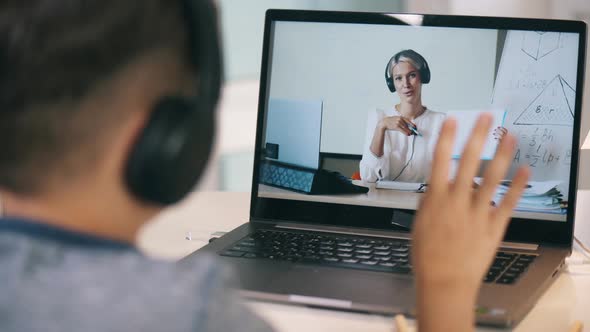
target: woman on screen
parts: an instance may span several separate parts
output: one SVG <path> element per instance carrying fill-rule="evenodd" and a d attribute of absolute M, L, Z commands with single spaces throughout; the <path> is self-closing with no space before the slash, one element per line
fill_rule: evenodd
<path fill-rule="evenodd" d="M 363 154 L 360 164 L 361 179 L 368 182 L 374 182 L 380 179 L 410 182 L 426 182 L 429 176 L 431 162 L 434 149 L 445 115 L 444 113 L 432 111 L 422 104 L 422 85 L 430 82 L 430 70 L 427 62 L 423 56 L 413 50 L 409 49 L 396 53 L 388 62 L 385 69 L 385 80 L 390 91 L 396 93 L 401 101 L 390 110 L 377 110 L 374 131 L 367 133 L 371 136 Z"/>
<path fill-rule="evenodd" d="M 386 110 L 376 110 L 374 117 L 369 123 L 367 142 L 360 165 L 360 171 L 361 179 L 367 182 L 375 182 L 379 180 L 386 180 L 424 183 L 428 181 L 434 149 L 437 141 L 442 124 L 446 117 L 444 113 L 431 110 L 422 104 L 422 85 L 430 82 L 431 74 L 428 64 L 423 56 L 410 48 L 396 53 L 388 62 L 385 68 L 385 81 L 390 91 L 398 95 L 400 102 L 390 109 Z M 493 135 L 497 139 L 501 139 L 507 132 L 505 128 L 496 128 Z"/>

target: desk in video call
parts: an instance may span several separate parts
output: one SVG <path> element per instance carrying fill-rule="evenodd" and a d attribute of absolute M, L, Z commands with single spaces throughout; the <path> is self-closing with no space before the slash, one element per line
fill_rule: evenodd
<path fill-rule="evenodd" d="M 391 208 L 406 209 L 417 209 L 417 208 L 423 193 L 405 192 L 387 189 L 377 189 L 374 184 L 360 181 L 354 181 L 355 184 L 365 186 L 369 188 L 369 192 L 365 194 L 314 195 L 308 195 L 266 185 L 260 184 L 258 190 L 259 197 L 270 198 L 320 202 L 327 203 L 356 205 Z M 567 216 L 553 214 L 515 211 L 512 217 L 521 218 L 528 218 L 546 220 L 565 221 Z"/>

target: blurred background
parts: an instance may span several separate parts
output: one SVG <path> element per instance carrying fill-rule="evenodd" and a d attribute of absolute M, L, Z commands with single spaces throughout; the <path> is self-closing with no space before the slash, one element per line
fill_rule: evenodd
<path fill-rule="evenodd" d="M 586 0 L 362 0 L 218 0 L 221 17 L 224 48 L 225 85 L 218 111 L 218 131 L 216 144 L 209 167 L 200 184 L 198 189 L 204 191 L 250 191 L 252 175 L 258 93 L 265 11 L 270 8 L 352 11 L 372 11 L 467 15 L 528 17 L 583 20 L 590 24 L 590 1 Z M 588 71 L 590 64 L 587 57 L 587 68 L 582 117 L 582 143 L 590 129 L 590 75 Z M 579 168 L 580 172 L 579 189 L 590 189 L 590 150 L 582 150 Z M 590 46 L 586 52 L 590 53 Z"/>

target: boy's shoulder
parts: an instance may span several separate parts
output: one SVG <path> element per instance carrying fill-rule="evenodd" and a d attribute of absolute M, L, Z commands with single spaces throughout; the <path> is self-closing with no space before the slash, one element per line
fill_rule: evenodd
<path fill-rule="evenodd" d="M 73 330 L 96 331 L 127 330 L 140 331 L 208 331 L 217 330 L 219 316 L 224 315 L 226 310 L 236 312 L 257 328 L 267 326 L 234 299 L 227 286 L 231 273 L 212 256 L 199 256 L 187 264 L 156 260 L 145 256 L 132 247 L 91 238 L 75 238 L 75 234 L 61 234 L 61 230 L 50 230 L 53 234 L 9 230 L 0 226 L 0 263 L 4 267 L 0 271 L 0 280 L 3 280 L 2 292 L 7 295 L 0 302 L 0 307 L 6 308 L 9 320 L 0 323 L 1 331 L 54 331 Z M 238 325 L 234 328 L 225 321 L 227 331 L 239 330 Z"/>

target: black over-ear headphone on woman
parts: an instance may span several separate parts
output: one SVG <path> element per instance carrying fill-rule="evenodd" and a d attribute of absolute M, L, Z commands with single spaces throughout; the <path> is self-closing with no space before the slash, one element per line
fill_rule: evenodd
<path fill-rule="evenodd" d="M 198 80 L 198 91 L 194 97 L 168 96 L 161 98 L 154 106 L 146 125 L 132 148 L 125 170 L 125 181 L 129 190 L 140 200 L 160 204 L 172 204 L 183 198 L 196 184 L 207 163 L 212 146 L 215 129 L 215 109 L 219 98 L 222 72 L 220 42 L 216 8 L 210 0 L 181 0 L 188 33 L 190 58 Z"/>
<path fill-rule="evenodd" d="M 392 68 L 389 68 L 394 60 L 397 63 L 401 57 L 412 59 L 420 67 L 418 68 L 420 75 L 421 81 L 424 85 L 430 82 L 430 70 L 427 62 L 424 57 L 417 52 L 408 48 L 407 50 L 403 50 L 395 54 L 388 62 L 385 68 L 385 80 L 387 85 L 389 89 L 392 93 L 396 91 L 394 83 L 393 77 L 391 73 Z"/>

